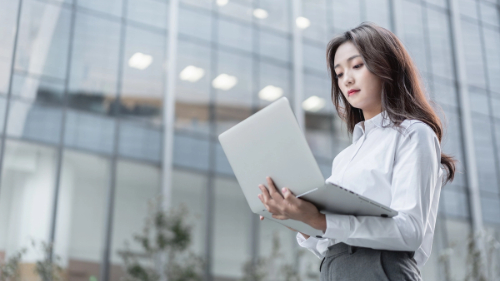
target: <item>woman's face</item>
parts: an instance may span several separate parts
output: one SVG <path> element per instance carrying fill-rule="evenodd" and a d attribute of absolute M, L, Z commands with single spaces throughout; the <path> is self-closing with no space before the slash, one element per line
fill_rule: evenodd
<path fill-rule="evenodd" d="M 334 68 L 337 78 L 338 85 L 343 95 L 351 105 L 356 108 L 362 109 L 366 120 L 381 112 L 381 99 L 382 83 L 381 79 L 368 70 L 363 59 L 354 44 L 349 41 L 339 46 L 334 57 Z M 351 90 L 358 90 L 351 93 L 348 92 Z"/>

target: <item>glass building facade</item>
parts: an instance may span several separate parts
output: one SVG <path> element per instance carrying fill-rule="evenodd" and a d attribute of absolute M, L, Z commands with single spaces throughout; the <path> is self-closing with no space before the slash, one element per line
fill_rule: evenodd
<path fill-rule="evenodd" d="M 443 187 L 432 255 L 422 272 L 424 280 L 456 280 L 465 278 L 468 272 L 468 237 L 477 225 L 482 225 L 493 239 L 500 239 L 500 112 L 500 2 L 492 0 L 169 0 L 0 0 L 0 262 L 33 241 L 53 241 L 67 280 L 119 280 L 124 274 L 119 253 L 135 233 L 141 232 L 150 199 L 168 190 L 173 207 L 183 203 L 190 205 L 189 223 L 193 225 L 192 250 L 206 259 L 205 280 L 231 281 L 243 278 L 243 264 L 257 257 L 270 255 L 273 232 L 278 231 L 285 259 L 295 267 L 304 280 L 319 280 L 319 260 L 308 251 L 299 258 L 294 233 L 275 223 L 259 220 L 250 210 L 217 139 L 218 135 L 283 95 L 289 98 L 310 146 L 325 177 L 330 177 L 332 159 L 351 142 L 330 98 L 331 81 L 327 72 L 325 54 L 326 44 L 332 37 L 365 21 L 374 22 L 396 33 L 406 46 L 419 68 L 429 99 L 433 100 L 447 126 L 442 144 L 443 151 L 460 160 L 454 182 Z M 42 253 L 30 252 L 22 259 L 21 270 L 26 279 L 33 278 L 33 268 Z M 488 258 L 492 262 L 490 276 L 495 276 L 498 250 L 486 245 Z M 174 102 L 175 121 L 170 125 L 166 121 L 169 100 Z M 175 60 L 167 56 L 174 49 Z"/>

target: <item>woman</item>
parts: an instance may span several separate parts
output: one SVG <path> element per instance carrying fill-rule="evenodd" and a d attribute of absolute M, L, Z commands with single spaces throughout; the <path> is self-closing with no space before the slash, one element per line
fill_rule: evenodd
<path fill-rule="evenodd" d="M 310 237 L 301 233 L 297 234 L 298 243 L 311 251 L 322 260 L 320 267 L 322 280 L 421 280 L 420 270 L 430 256 L 441 187 L 454 178 L 456 159 L 441 152 L 440 144 L 443 134 L 442 124 L 425 96 L 424 89 L 416 67 L 403 45 L 393 33 L 372 23 L 362 23 L 361 25 L 336 37 L 329 42 L 327 49 L 327 60 L 332 79 L 332 99 L 340 118 L 346 123 L 353 140 L 352 144 L 337 155 L 333 161 L 332 174 L 326 181 L 342 186 L 397 210 L 399 214 L 392 218 L 327 214 L 321 214 L 315 206 L 308 202 L 297 198 L 285 187 L 280 195 L 270 178 L 267 179 L 268 189 L 262 185 L 259 197 L 274 218 L 299 220 L 323 231 L 323 238 Z"/>

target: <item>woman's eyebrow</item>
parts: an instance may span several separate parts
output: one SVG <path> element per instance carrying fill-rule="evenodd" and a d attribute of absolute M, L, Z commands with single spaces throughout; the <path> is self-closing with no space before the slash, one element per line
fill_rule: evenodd
<path fill-rule="evenodd" d="M 351 56 L 351 57 L 346 60 L 349 61 L 357 57 L 360 57 L 359 53 L 358 55 Z M 334 69 L 338 67 L 339 66 L 341 65 L 339 64 L 338 64 L 334 66 Z"/>

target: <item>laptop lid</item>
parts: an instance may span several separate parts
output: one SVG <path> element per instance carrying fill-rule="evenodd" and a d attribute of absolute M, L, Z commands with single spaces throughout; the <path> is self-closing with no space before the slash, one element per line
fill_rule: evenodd
<path fill-rule="evenodd" d="M 251 210 L 255 213 L 261 213 L 265 207 L 257 196 L 261 192 L 257 185 L 262 184 L 267 186 L 266 177 L 270 176 L 274 181 L 277 187 L 288 187 L 296 196 L 324 185 L 325 180 L 293 113 L 287 98 L 283 97 L 274 102 L 226 131 L 219 135 L 219 140 L 236 177 L 243 191 Z"/>

